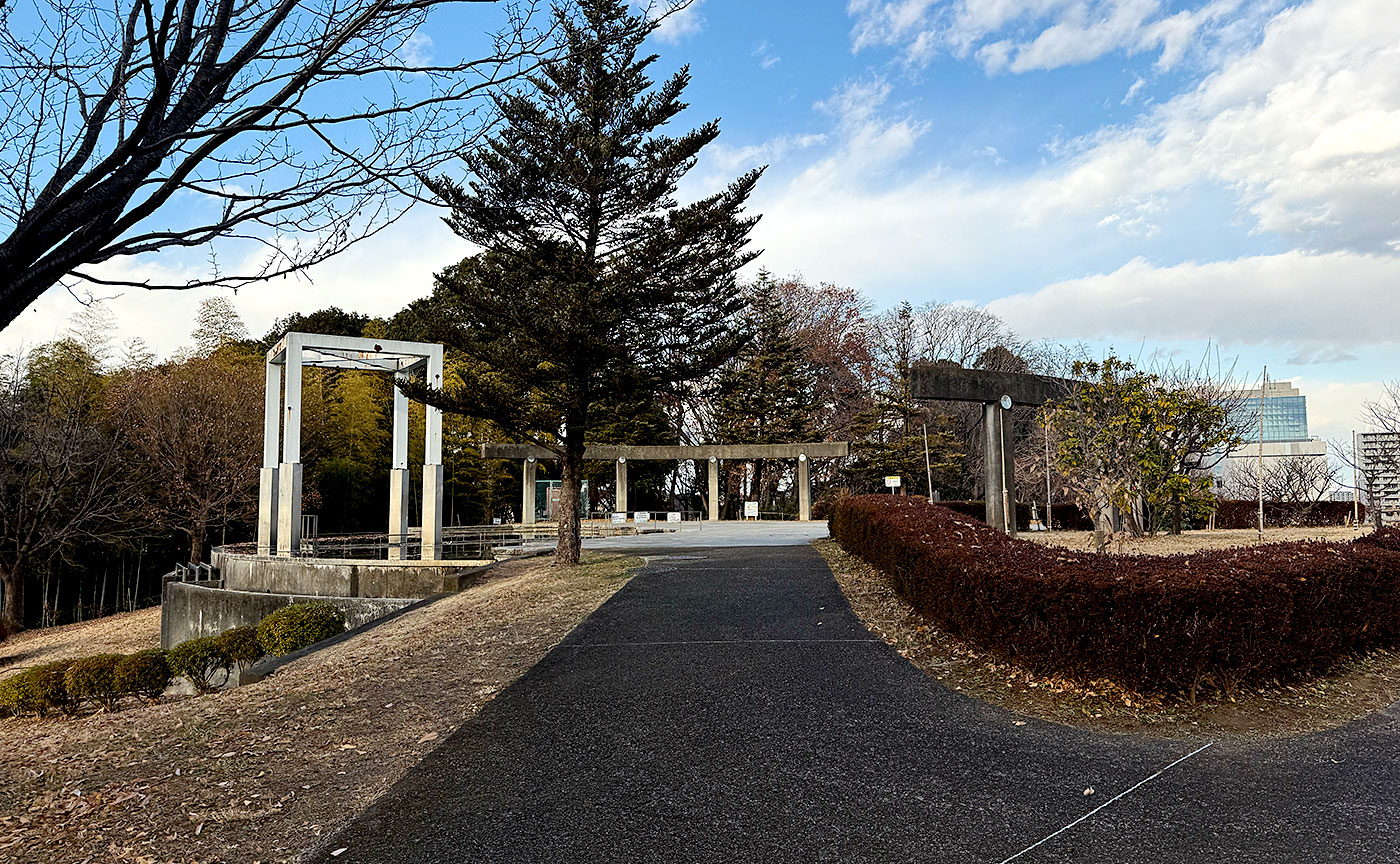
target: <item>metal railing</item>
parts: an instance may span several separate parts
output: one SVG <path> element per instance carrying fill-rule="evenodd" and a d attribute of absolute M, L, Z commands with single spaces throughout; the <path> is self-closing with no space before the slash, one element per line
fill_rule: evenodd
<path fill-rule="evenodd" d="M 558 540 L 558 524 L 551 522 L 541 522 L 529 525 L 515 524 L 443 527 L 441 560 L 490 560 L 552 545 Z M 422 547 L 421 530 L 413 527 L 407 535 L 391 535 L 387 533 L 370 533 L 317 537 L 315 543 L 303 542 L 299 558 L 364 560 L 389 560 L 393 551 L 396 560 L 420 560 Z M 661 531 L 698 530 L 702 523 L 697 521 L 670 523 L 663 520 L 638 523 L 613 524 L 610 519 L 588 519 L 581 523 L 581 536 L 586 539 L 626 536 Z M 256 542 L 220 546 L 220 552 L 239 555 L 257 554 Z"/>

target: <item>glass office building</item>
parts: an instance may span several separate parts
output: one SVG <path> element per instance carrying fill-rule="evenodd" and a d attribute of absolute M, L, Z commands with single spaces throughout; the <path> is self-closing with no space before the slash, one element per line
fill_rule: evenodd
<path fill-rule="evenodd" d="M 1307 419 L 1306 399 L 1292 384 L 1285 382 L 1269 382 L 1262 394 L 1258 389 L 1241 393 L 1245 398 L 1233 412 L 1236 420 L 1244 423 L 1246 429 L 1245 436 L 1247 442 L 1257 441 L 1260 419 L 1260 405 L 1263 404 L 1263 441 L 1269 442 L 1305 441 L 1309 439 Z"/>

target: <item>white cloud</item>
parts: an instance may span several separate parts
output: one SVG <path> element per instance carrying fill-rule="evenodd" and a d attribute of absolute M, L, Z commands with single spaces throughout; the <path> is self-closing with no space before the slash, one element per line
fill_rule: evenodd
<path fill-rule="evenodd" d="M 660 24 L 655 32 L 656 38 L 668 44 L 677 44 L 702 32 L 706 23 L 705 19 L 698 11 L 705 0 L 694 0 L 685 5 L 681 5 L 682 0 L 661 0 L 661 2 L 640 2 L 633 0 L 633 5 L 645 9 L 651 20 L 659 20 Z"/>
<path fill-rule="evenodd" d="M 1061 219 L 1067 211 L 1099 208 L 1107 212 L 1145 196 L 1184 190 L 1202 181 L 1232 189 L 1260 230 L 1289 238 L 1310 250 L 1396 251 L 1400 244 L 1400 56 L 1400 21 L 1390 0 L 1319 0 L 1278 14 L 1270 23 L 1257 47 L 1228 59 L 1196 88 L 1157 107 L 1135 127 L 1105 130 L 1085 141 L 1082 155 L 1058 172 L 1044 174 L 1028 191 L 1023 217 L 1031 222 Z"/>
<path fill-rule="evenodd" d="M 1366 431 L 1367 425 L 1364 421 L 1364 406 L 1366 402 L 1381 400 L 1385 395 L 1384 384 L 1378 381 L 1338 382 L 1302 377 L 1295 377 L 1290 380 L 1306 398 L 1310 435 L 1349 446 L 1352 431 Z M 1341 485 L 1349 485 L 1351 481 L 1350 471 L 1346 470 Z"/>
<path fill-rule="evenodd" d="M 1335 362 L 1356 346 L 1400 345 L 1400 333 L 1393 325 L 1400 317 L 1400 295 L 1391 287 L 1400 283 L 1400 258 L 1339 252 L 1315 256 L 1296 251 L 1274 255 L 1159 267 L 1137 258 L 1112 272 L 1059 282 L 1034 291 L 995 300 L 987 306 L 1020 332 L 1034 338 L 1079 339 L 1146 339 L 1154 341 L 1212 340 L 1225 346 L 1268 345 L 1289 348 L 1295 360 Z"/>
<path fill-rule="evenodd" d="M 776 52 L 771 44 L 768 40 L 762 40 L 754 49 L 751 53 L 752 56 L 758 59 L 760 68 L 765 69 L 769 69 L 781 62 L 781 58 Z"/>
<path fill-rule="evenodd" d="M 1131 85 L 1121 101 L 1121 104 L 1128 105 L 1132 103 L 1137 94 L 1146 84 L 1145 80 L 1141 77 L 1137 77 L 1133 84 Z"/>
<path fill-rule="evenodd" d="M 467 255 L 471 248 L 440 221 L 440 212 L 420 207 L 380 234 L 310 271 L 311 282 L 295 276 L 242 288 L 235 296 L 224 292 L 256 338 L 267 332 L 276 318 L 295 312 L 311 312 L 331 305 L 375 316 L 391 316 L 412 300 L 431 293 L 433 273 Z M 189 343 L 199 302 L 215 293 L 212 289 L 162 292 L 128 289 L 106 302 L 115 314 L 118 330 L 113 341 L 119 345 L 138 335 L 163 358 Z M 53 288 L 0 334 L 0 353 L 30 348 L 63 335 L 81 304 L 62 288 Z M 108 266 L 105 274 L 177 282 L 187 276 L 166 256 L 119 268 Z M 204 267 L 188 275 L 205 275 Z"/>
<path fill-rule="evenodd" d="M 1240 7 L 1242 0 L 1213 0 L 1197 8 L 1169 13 L 1162 0 L 953 0 L 947 4 L 925 0 L 849 0 L 847 13 L 853 18 L 852 45 L 855 52 L 878 46 L 898 48 L 907 64 L 924 65 L 941 50 L 959 57 L 973 56 L 991 74 L 1052 69 L 1085 63 L 1114 52 L 1129 55 L 1157 51 L 1157 66 L 1163 70 L 1175 66 L 1198 40 L 1204 28 L 1218 26 Z"/>

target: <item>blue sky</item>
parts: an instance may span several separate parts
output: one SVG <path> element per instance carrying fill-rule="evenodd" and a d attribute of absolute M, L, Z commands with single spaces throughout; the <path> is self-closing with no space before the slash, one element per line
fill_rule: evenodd
<path fill-rule="evenodd" d="M 1245 375 L 1295 379 L 1308 397 L 1314 434 L 1348 436 L 1362 402 L 1399 374 L 1400 269 L 1400 19 L 1393 0 L 1192 0 L 852 0 L 840 2 L 701 0 L 667 21 L 654 40 L 661 72 L 689 62 L 694 76 L 685 123 L 720 117 L 723 132 L 682 190 L 700 195 L 755 165 L 770 165 L 751 207 L 765 216 L 755 235 L 767 269 L 858 287 L 877 303 L 960 300 L 988 306 L 1025 337 L 1083 341 L 1135 356 L 1157 352 L 1197 358 L 1212 343 Z M 318 269 L 313 282 L 244 289 L 234 301 L 256 333 L 277 315 L 331 304 L 386 315 L 430 289 L 430 274 L 468 250 L 426 209 L 370 243 Z M 199 297 L 132 295 L 111 302 L 124 333 L 140 334 L 164 353 L 184 343 Z M 55 292 L 2 336 L 6 346 L 52 338 L 75 303 Z M 425 32 L 437 52 L 467 47 L 483 14 L 471 6 Z"/>

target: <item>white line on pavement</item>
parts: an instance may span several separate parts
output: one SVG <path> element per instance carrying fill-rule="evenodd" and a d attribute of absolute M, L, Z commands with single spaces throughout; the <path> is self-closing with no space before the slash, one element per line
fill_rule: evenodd
<path fill-rule="evenodd" d="M 1191 758 L 1212 746 L 1215 742 L 1211 741 L 1194 751 L 1179 758 L 1110 799 L 1103 804 L 1049 835 L 1033 844 L 1003 860 L 1000 864 L 1007 864 L 1046 842 L 1056 837 L 1083 822 L 1120 799 L 1147 783 L 1155 779 L 1176 765 Z"/>

